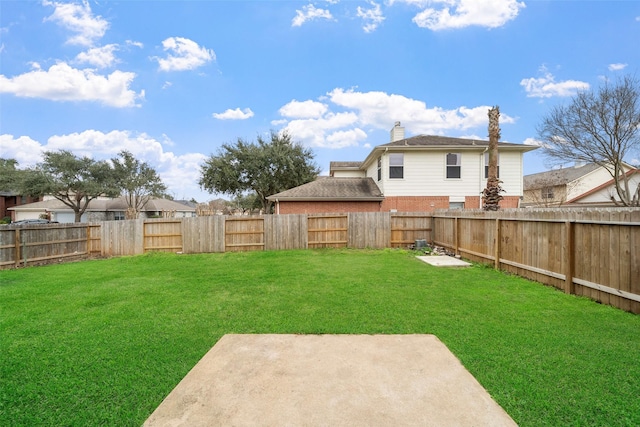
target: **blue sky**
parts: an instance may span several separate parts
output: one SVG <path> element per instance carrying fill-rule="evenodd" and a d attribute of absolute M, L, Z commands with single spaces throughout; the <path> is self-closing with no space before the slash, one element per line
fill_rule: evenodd
<path fill-rule="evenodd" d="M 43 150 L 69 149 L 78 154 L 106 160 L 125 148 L 158 171 L 174 197 L 204 201 L 219 197 L 198 189 L 199 165 L 223 144 L 287 129 L 296 140 L 310 147 L 321 170 L 326 174 L 331 160 L 363 160 L 374 146 L 388 142 L 393 122 L 401 120 L 408 136 L 423 134 L 487 138 L 487 109 L 500 105 L 502 141 L 535 145 L 536 126 L 552 106 L 567 102 L 577 90 L 592 88 L 626 74 L 640 76 L 640 1 L 399 0 L 373 1 L 110 1 L 1 0 L 0 5 L 0 157 L 17 159 L 21 168 L 39 163 Z M 525 154 L 525 175 L 548 169 L 539 150 Z"/>

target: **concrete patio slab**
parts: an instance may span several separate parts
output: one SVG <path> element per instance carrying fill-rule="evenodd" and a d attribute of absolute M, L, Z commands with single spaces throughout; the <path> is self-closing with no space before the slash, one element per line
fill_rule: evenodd
<path fill-rule="evenodd" d="M 458 359 L 433 335 L 275 335 L 225 335 L 194 367 L 145 422 L 146 427 L 167 426 L 493 426 L 516 426 L 514 422 L 462 365 Z"/>
<path fill-rule="evenodd" d="M 417 256 L 417 258 L 431 265 L 441 267 L 466 267 L 472 265 L 468 262 L 449 256 L 441 255 L 443 256 Z"/>

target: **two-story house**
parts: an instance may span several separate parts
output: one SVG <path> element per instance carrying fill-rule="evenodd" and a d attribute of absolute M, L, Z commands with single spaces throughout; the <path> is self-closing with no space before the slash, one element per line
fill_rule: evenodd
<path fill-rule="evenodd" d="M 404 129 L 397 121 L 391 132 L 391 142 L 374 147 L 363 162 L 330 162 L 330 176 L 271 196 L 269 200 L 276 202 L 276 213 L 303 213 L 371 211 L 425 212 L 437 209 L 462 208 L 481 208 L 481 194 L 486 185 L 488 169 L 488 141 L 423 135 L 405 138 Z M 523 153 L 537 148 L 533 146 L 499 142 L 499 177 L 502 182 L 503 194 L 502 207 L 518 207 L 523 194 Z"/>

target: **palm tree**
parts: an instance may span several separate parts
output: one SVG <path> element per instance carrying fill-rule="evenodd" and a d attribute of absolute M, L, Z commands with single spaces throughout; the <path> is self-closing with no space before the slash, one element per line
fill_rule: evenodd
<path fill-rule="evenodd" d="M 504 191 L 500 185 L 501 182 L 498 178 L 498 142 L 500 138 L 499 117 L 499 107 L 495 106 L 488 111 L 489 123 L 488 129 L 489 131 L 489 144 L 488 148 L 489 156 L 488 175 L 487 184 L 482 194 L 483 202 L 483 209 L 489 211 L 495 211 L 499 209 L 499 203 L 503 198 L 500 193 Z"/>

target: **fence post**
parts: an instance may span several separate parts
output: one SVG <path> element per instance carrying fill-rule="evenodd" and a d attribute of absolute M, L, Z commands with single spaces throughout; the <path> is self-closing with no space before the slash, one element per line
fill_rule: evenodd
<path fill-rule="evenodd" d="M 459 255 L 459 220 L 457 216 L 454 219 L 454 251 L 456 255 Z"/>
<path fill-rule="evenodd" d="M 500 268 L 500 246 L 501 246 L 500 242 L 501 238 L 500 233 L 500 219 L 496 217 L 495 224 L 495 236 L 494 255 L 495 259 L 494 260 L 494 268 L 497 270 L 501 269 Z"/>
<path fill-rule="evenodd" d="M 86 250 L 87 254 L 87 258 L 90 258 L 91 256 L 91 237 L 90 224 L 88 224 L 86 228 L 86 246 L 87 244 Z"/>
<path fill-rule="evenodd" d="M 21 254 L 20 253 L 20 229 L 16 229 L 15 232 L 15 267 L 17 268 L 19 267 Z"/>
<path fill-rule="evenodd" d="M 575 285 L 573 281 L 575 255 L 574 246 L 574 221 L 565 221 L 565 250 L 564 254 L 565 262 L 565 293 L 570 294 L 575 294 Z"/>

